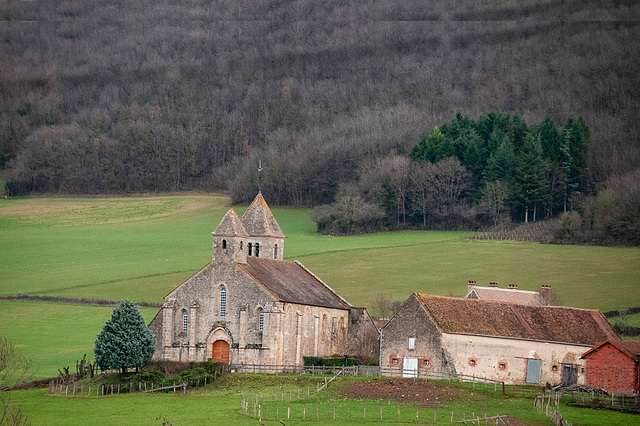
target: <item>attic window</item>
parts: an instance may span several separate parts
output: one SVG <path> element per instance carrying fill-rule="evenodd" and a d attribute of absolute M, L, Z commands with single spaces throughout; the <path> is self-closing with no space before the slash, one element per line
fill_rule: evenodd
<path fill-rule="evenodd" d="M 227 247 L 227 242 L 226 240 L 222 240 L 222 249 L 226 249 Z"/>
<path fill-rule="evenodd" d="M 415 344 L 416 338 L 414 337 L 409 337 L 408 342 L 408 349 L 410 350 L 414 350 L 415 348 Z"/>
<path fill-rule="evenodd" d="M 477 364 L 477 360 L 473 358 L 470 358 L 468 362 L 469 364 L 469 366 L 475 367 Z"/>
<path fill-rule="evenodd" d="M 507 363 L 505 362 L 500 362 L 499 365 L 499 369 L 502 370 L 506 370 L 507 368 Z"/>

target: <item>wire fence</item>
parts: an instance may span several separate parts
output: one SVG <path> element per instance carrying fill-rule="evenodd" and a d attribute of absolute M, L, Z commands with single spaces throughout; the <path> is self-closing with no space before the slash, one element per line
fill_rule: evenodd
<path fill-rule="evenodd" d="M 358 402 L 351 404 L 323 404 L 310 402 L 301 404 L 289 404 L 287 400 L 280 401 L 273 395 L 271 400 L 264 398 L 261 403 L 256 399 L 243 398 L 240 402 L 240 409 L 242 413 L 256 420 L 261 424 L 266 420 L 287 421 L 315 421 L 321 423 L 340 421 L 344 422 L 399 423 L 445 424 L 458 423 L 479 425 L 483 424 L 508 425 L 510 418 L 508 414 L 491 415 L 486 413 L 480 413 L 430 408 L 419 408 L 403 406 L 379 406 Z"/>

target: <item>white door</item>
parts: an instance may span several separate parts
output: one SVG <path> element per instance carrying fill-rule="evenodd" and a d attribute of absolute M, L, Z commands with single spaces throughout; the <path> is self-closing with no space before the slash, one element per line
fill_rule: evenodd
<path fill-rule="evenodd" d="M 414 357 L 415 358 L 409 357 L 405 357 L 403 361 L 403 377 L 417 377 L 418 367 L 418 359 Z"/>

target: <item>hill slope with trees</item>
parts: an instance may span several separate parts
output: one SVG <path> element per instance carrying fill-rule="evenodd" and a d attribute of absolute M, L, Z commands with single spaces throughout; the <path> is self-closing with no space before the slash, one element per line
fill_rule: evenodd
<path fill-rule="evenodd" d="M 625 1 L 604 5 L 600 2 L 526 0 L 517 4 L 460 2 L 421 3 L 360 0 L 350 2 L 276 1 L 104 1 L 94 5 L 77 0 L 20 2 L 13 0 L 0 4 L 1 61 L 0 66 L 0 167 L 12 195 L 31 192 L 76 193 L 146 192 L 200 188 L 231 190 L 235 202 L 250 201 L 259 185 L 272 204 L 313 205 L 332 203 L 340 184 L 358 179 L 363 166 L 393 153 L 404 155 L 437 125 L 452 120 L 457 112 L 476 118 L 492 111 L 505 111 L 531 123 L 539 123 L 548 115 L 560 126 L 573 114 L 583 117 L 591 131 L 591 147 L 586 163 L 586 178 L 593 185 L 634 170 L 640 163 L 638 103 L 640 96 L 640 24 L 632 20 L 640 14 L 638 3 Z"/>

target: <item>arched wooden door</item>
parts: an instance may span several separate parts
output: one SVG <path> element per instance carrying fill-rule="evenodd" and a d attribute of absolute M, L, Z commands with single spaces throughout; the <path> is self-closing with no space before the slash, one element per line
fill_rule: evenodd
<path fill-rule="evenodd" d="M 226 341 L 220 340 L 216 340 L 212 345 L 212 362 L 216 362 L 228 364 L 229 362 L 229 345 Z"/>

